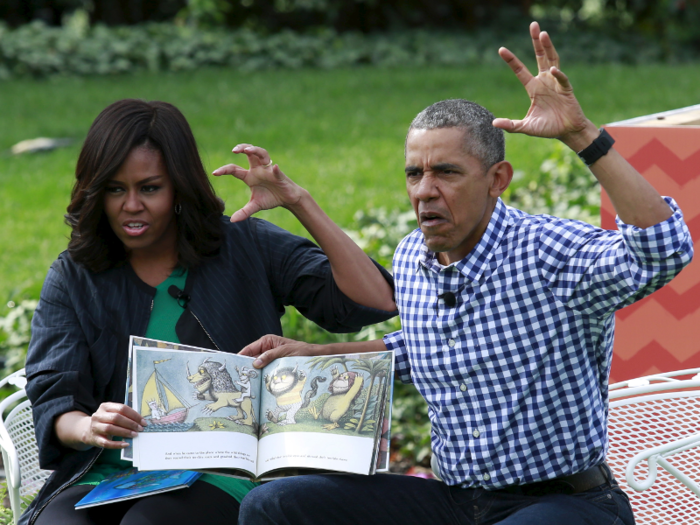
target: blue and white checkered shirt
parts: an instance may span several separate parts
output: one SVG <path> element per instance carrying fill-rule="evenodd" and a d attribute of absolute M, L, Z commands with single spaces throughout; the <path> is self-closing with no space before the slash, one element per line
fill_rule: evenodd
<path fill-rule="evenodd" d="M 532 216 L 498 202 L 483 237 L 466 258 L 445 268 L 425 245 L 420 229 L 411 233 L 398 245 L 393 262 L 397 301 L 403 330 L 384 336 L 386 348 L 396 351 L 397 371 L 402 382 L 413 382 L 427 401 L 432 428 L 432 450 L 438 460 L 441 478 L 449 485 L 494 489 L 576 473 L 604 461 L 607 445 L 607 393 L 614 329 L 614 312 L 655 291 L 672 279 L 692 258 L 693 248 L 690 233 L 674 200 L 666 198 L 674 212 L 671 218 L 645 230 L 617 221 L 619 231 L 602 230 L 584 223 L 547 216 Z M 456 294 L 456 306 L 450 308 L 438 296 L 448 291 Z"/>

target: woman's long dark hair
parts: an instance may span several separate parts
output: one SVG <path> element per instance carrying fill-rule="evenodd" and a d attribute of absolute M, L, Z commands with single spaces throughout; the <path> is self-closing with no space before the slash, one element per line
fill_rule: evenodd
<path fill-rule="evenodd" d="M 181 205 L 181 213 L 176 215 L 177 233 L 177 248 L 179 264 L 186 268 L 193 268 L 205 258 L 216 254 L 222 240 L 221 218 L 225 205 L 216 195 L 205 171 L 189 124 L 177 108 L 165 102 L 125 99 L 111 104 L 100 113 L 91 126 L 79 157 L 76 169 L 76 181 L 65 217 L 66 222 L 72 229 L 68 250 L 73 259 L 94 272 L 102 271 L 126 262 L 127 255 L 123 245 L 112 230 L 104 213 L 104 196 L 107 183 L 116 173 L 134 148 L 143 146 L 159 151 L 174 188 L 174 202 Z"/>

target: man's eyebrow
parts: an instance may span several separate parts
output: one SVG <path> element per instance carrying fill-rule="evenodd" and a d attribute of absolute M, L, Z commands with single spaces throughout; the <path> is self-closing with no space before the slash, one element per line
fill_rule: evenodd
<path fill-rule="evenodd" d="M 431 170 L 434 171 L 443 171 L 448 170 L 459 171 L 461 170 L 460 166 L 450 163 L 437 163 L 439 164 L 431 165 Z"/>
<path fill-rule="evenodd" d="M 405 167 L 405 172 L 407 173 L 411 172 L 422 171 L 422 168 L 419 167 L 414 165 L 410 165 Z"/>

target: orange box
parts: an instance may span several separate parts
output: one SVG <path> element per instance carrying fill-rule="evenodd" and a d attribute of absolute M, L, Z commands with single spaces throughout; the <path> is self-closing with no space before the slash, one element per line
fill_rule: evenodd
<path fill-rule="evenodd" d="M 695 258 L 671 283 L 644 299 L 617 312 L 611 383 L 654 373 L 685 369 L 700 366 L 700 255 L 696 254 Z M 680 109 L 609 124 L 604 126 L 616 142 L 614 147 L 663 195 L 673 197 L 681 208 L 695 243 L 700 237 L 700 105 Z M 602 190 L 601 221 L 603 228 L 616 229 L 614 208 L 607 194 Z"/>

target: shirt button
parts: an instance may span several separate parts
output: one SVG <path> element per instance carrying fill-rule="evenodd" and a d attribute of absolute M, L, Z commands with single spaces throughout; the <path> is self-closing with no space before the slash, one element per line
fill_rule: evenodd
<path fill-rule="evenodd" d="M 486 474 L 482 474 L 484 475 L 482 476 L 484 481 L 489 481 L 491 477 L 490 476 L 488 473 L 484 473 Z"/>
<path fill-rule="evenodd" d="M 464 383 L 460 385 L 460 390 L 463 392 L 465 392 L 467 389 L 468 388 L 466 384 Z"/>
<path fill-rule="evenodd" d="M 474 430 L 472 434 L 475 438 L 477 438 L 481 435 L 480 434 L 479 430 Z"/>
<path fill-rule="evenodd" d="M 450 339 L 448 340 L 448 344 L 450 347 L 454 347 L 455 345 L 456 344 L 454 339 Z"/>

